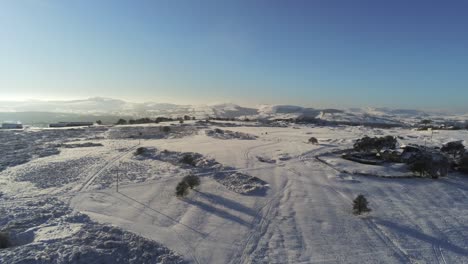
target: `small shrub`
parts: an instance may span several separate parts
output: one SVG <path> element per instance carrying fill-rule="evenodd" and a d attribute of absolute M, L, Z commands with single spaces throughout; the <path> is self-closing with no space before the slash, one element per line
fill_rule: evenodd
<path fill-rule="evenodd" d="M 169 133 L 171 130 L 172 129 L 168 126 L 164 126 L 163 128 L 162 126 L 162 131 L 166 133 Z"/>
<path fill-rule="evenodd" d="M 5 232 L 0 232 L 0 249 L 6 248 L 10 246 L 10 243 L 8 234 Z"/>
<path fill-rule="evenodd" d="M 119 125 L 123 125 L 127 124 L 127 121 L 124 119 L 119 119 L 116 124 Z"/>
<path fill-rule="evenodd" d="M 184 155 L 182 159 L 179 161 L 182 163 L 189 164 L 187 165 L 195 166 L 195 161 L 192 155 L 188 154 L 186 155 Z"/>
<path fill-rule="evenodd" d="M 318 144 L 318 142 L 317 138 L 313 137 L 309 138 L 308 142 L 312 144 Z"/>
<path fill-rule="evenodd" d="M 180 181 L 176 187 L 176 196 L 179 197 L 183 197 L 187 195 L 189 191 L 189 186 L 186 181 L 182 180 L 181 183 Z"/>
<path fill-rule="evenodd" d="M 449 142 L 442 147 L 441 150 L 441 151 L 450 155 L 455 159 L 459 158 L 463 156 L 465 152 L 465 147 L 462 143 L 462 141 L 452 141 L 454 142 Z"/>
<path fill-rule="evenodd" d="M 424 125 L 427 125 L 432 123 L 434 121 L 427 119 L 423 119 L 425 120 L 421 120 L 420 123 Z"/>
<path fill-rule="evenodd" d="M 146 150 L 146 148 L 144 147 L 140 147 L 136 149 L 135 155 L 140 155 L 144 154 L 144 153 Z"/>
<path fill-rule="evenodd" d="M 418 159 L 416 160 L 410 164 L 410 169 L 413 173 L 418 174 L 420 175 L 418 176 L 424 177 L 429 171 L 430 163 L 431 162 L 426 159 Z"/>
<path fill-rule="evenodd" d="M 181 124 L 185 123 L 184 122 L 184 120 L 180 119 L 179 122 Z"/>
<path fill-rule="evenodd" d="M 183 182 L 184 180 L 192 190 L 195 187 L 200 185 L 200 178 L 198 176 L 192 175 L 188 175 L 183 178 Z"/>
<path fill-rule="evenodd" d="M 355 199 L 353 202 L 353 213 L 357 215 L 359 215 L 363 213 L 370 212 L 371 210 L 368 206 L 368 202 L 364 195 L 360 194 L 355 198 Z"/>
<path fill-rule="evenodd" d="M 217 128 L 213 131 L 216 133 L 220 134 L 224 134 L 224 131 L 218 128 Z"/>

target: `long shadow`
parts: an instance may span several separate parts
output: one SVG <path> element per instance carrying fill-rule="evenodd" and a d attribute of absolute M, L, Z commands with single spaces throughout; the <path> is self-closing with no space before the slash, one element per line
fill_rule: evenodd
<path fill-rule="evenodd" d="M 182 223 L 178 220 L 172 217 L 157 210 L 152 208 L 149 206 L 143 203 L 136 200 L 135 199 L 120 192 L 117 192 L 120 194 L 128 199 L 129 199 L 135 202 L 152 211 L 164 216 L 172 221 L 185 227 L 203 236 L 205 236 L 207 235 L 193 228 Z"/>
<path fill-rule="evenodd" d="M 338 147 L 338 145 L 334 144 L 321 143 L 318 145 L 325 147 Z"/>
<path fill-rule="evenodd" d="M 468 192 L 468 187 L 466 184 L 466 182 L 461 182 L 463 180 L 460 176 L 456 176 L 443 181 L 440 181 L 448 185 L 450 185 L 455 188 L 460 189 L 464 191 Z M 453 181 L 457 181 L 458 182 L 453 182 Z M 466 179 L 464 180 L 466 181 Z"/>
<path fill-rule="evenodd" d="M 386 220 L 382 220 L 376 219 L 376 223 L 392 229 L 398 232 L 403 234 L 408 235 L 422 241 L 432 244 L 438 245 L 443 248 L 447 250 L 464 256 L 468 256 L 468 249 L 462 248 L 449 242 L 436 237 L 430 236 L 414 229 L 391 222 Z"/>
<path fill-rule="evenodd" d="M 255 216 L 256 214 L 255 210 L 235 201 L 225 198 L 221 196 L 210 193 L 206 193 L 195 190 L 194 191 L 201 197 L 206 199 L 215 204 L 220 204 L 230 209 L 235 210 L 240 212 L 251 216 Z"/>
<path fill-rule="evenodd" d="M 250 226 L 250 224 L 239 217 L 236 216 L 226 211 L 221 210 L 215 207 L 203 202 L 195 200 L 189 199 L 184 199 L 184 201 L 191 205 L 196 206 L 206 211 L 207 212 L 214 214 L 222 218 L 233 221 L 245 226 Z"/>

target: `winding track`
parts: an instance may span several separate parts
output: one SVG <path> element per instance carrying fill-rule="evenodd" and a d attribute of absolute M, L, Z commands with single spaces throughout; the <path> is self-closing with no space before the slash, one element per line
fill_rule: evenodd
<path fill-rule="evenodd" d="M 78 192 L 81 192 L 88 189 L 91 184 L 99 177 L 99 175 L 107 169 L 111 167 L 114 163 L 121 159 L 139 146 L 139 144 L 137 144 L 127 149 L 124 153 L 117 155 L 112 159 L 109 161 L 100 169 L 95 173 L 89 177 L 88 178 L 78 190 Z"/>

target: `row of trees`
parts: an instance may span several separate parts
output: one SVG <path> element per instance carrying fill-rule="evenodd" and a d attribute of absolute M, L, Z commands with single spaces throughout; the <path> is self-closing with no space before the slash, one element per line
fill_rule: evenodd
<path fill-rule="evenodd" d="M 453 121 L 449 121 L 442 123 L 434 123 L 432 120 L 428 119 L 424 119 L 419 122 L 418 130 L 423 130 L 431 129 L 436 130 L 453 130 L 468 129 L 468 120 L 463 123 L 464 122 Z"/>
<path fill-rule="evenodd" d="M 357 140 L 354 145 L 354 150 L 358 151 L 359 152 L 377 152 L 377 153 L 383 150 L 384 149 L 395 149 L 397 145 L 397 140 L 395 137 L 391 136 L 379 137 L 375 137 L 371 138 L 371 137 L 366 136 L 362 138 Z"/>
<path fill-rule="evenodd" d="M 422 152 L 415 155 L 408 163 L 411 171 L 418 174 L 422 177 L 428 176 L 436 179 L 447 175 L 450 167 L 450 163 L 447 157 L 436 153 L 426 152 Z"/>
<path fill-rule="evenodd" d="M 127 120 L 120 118 L 116 123 L 117 125 L 136 124 L 159 123 L 162 122 L 181 121 L 188 120 L 196 120 L 196 119 L 193 115 L 193 117 L 186 115 L 184 116 L 176 119 L 168 117 L 158 117 L 154 119 L 147 118 L 131 119 L 127 121 Z"/>
<path fill-rule="evenodd" d="M 445 144 L 440 148 L 430 148 L 423 146 L 412 145 L 406 148 L 403 154 L 391 150 L 396 148 L 398 143 L 396 138 L 392 136 L 378 137 L 372 137 L 365 136 L 354 143 L 354 150 L 358 152 L 373 153 L 378 153 L 383 160 L 394 162 L 403 162 L 407 163 L 411 171 L 425 178 L 425 176 L 435 178 L 446 176 L 451 169 L 457 170 L 468 173 L 468 155 L 462 141 L 455 141 Z"/>

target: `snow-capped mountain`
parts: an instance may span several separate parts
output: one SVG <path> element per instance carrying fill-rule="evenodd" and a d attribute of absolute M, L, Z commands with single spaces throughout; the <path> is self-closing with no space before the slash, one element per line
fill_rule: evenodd
<path fill-rule="evenodd" d="M 35 101 L 14 102 L 8 101 L 0 102 L 0 112 L 6 113 L 19 112 L 42 112 L 87 115 L 98 115 L 134 117 L 154 117 L 158 116 L 177 117 L 187 115 L 199 118 L 213 117 L 271 119 L 317 119 L 332 122 L 363 124 L 375 123 L 380 124 L 390 124 L 417 123 L 423 119 L 464 121 L 468 115 L 449 115 L 442 113 L 432 113 L 418 110 L 406 109 L 374 108 L 328 109 L 320 109 L 291 105 L 261 105 L 257 107 L 245 107 L 230 103 L 210 105 L 183 105 L 153 102 L 135 103 L 111 98 L 95 97 L 83 100 L 61 101 Z"/>

